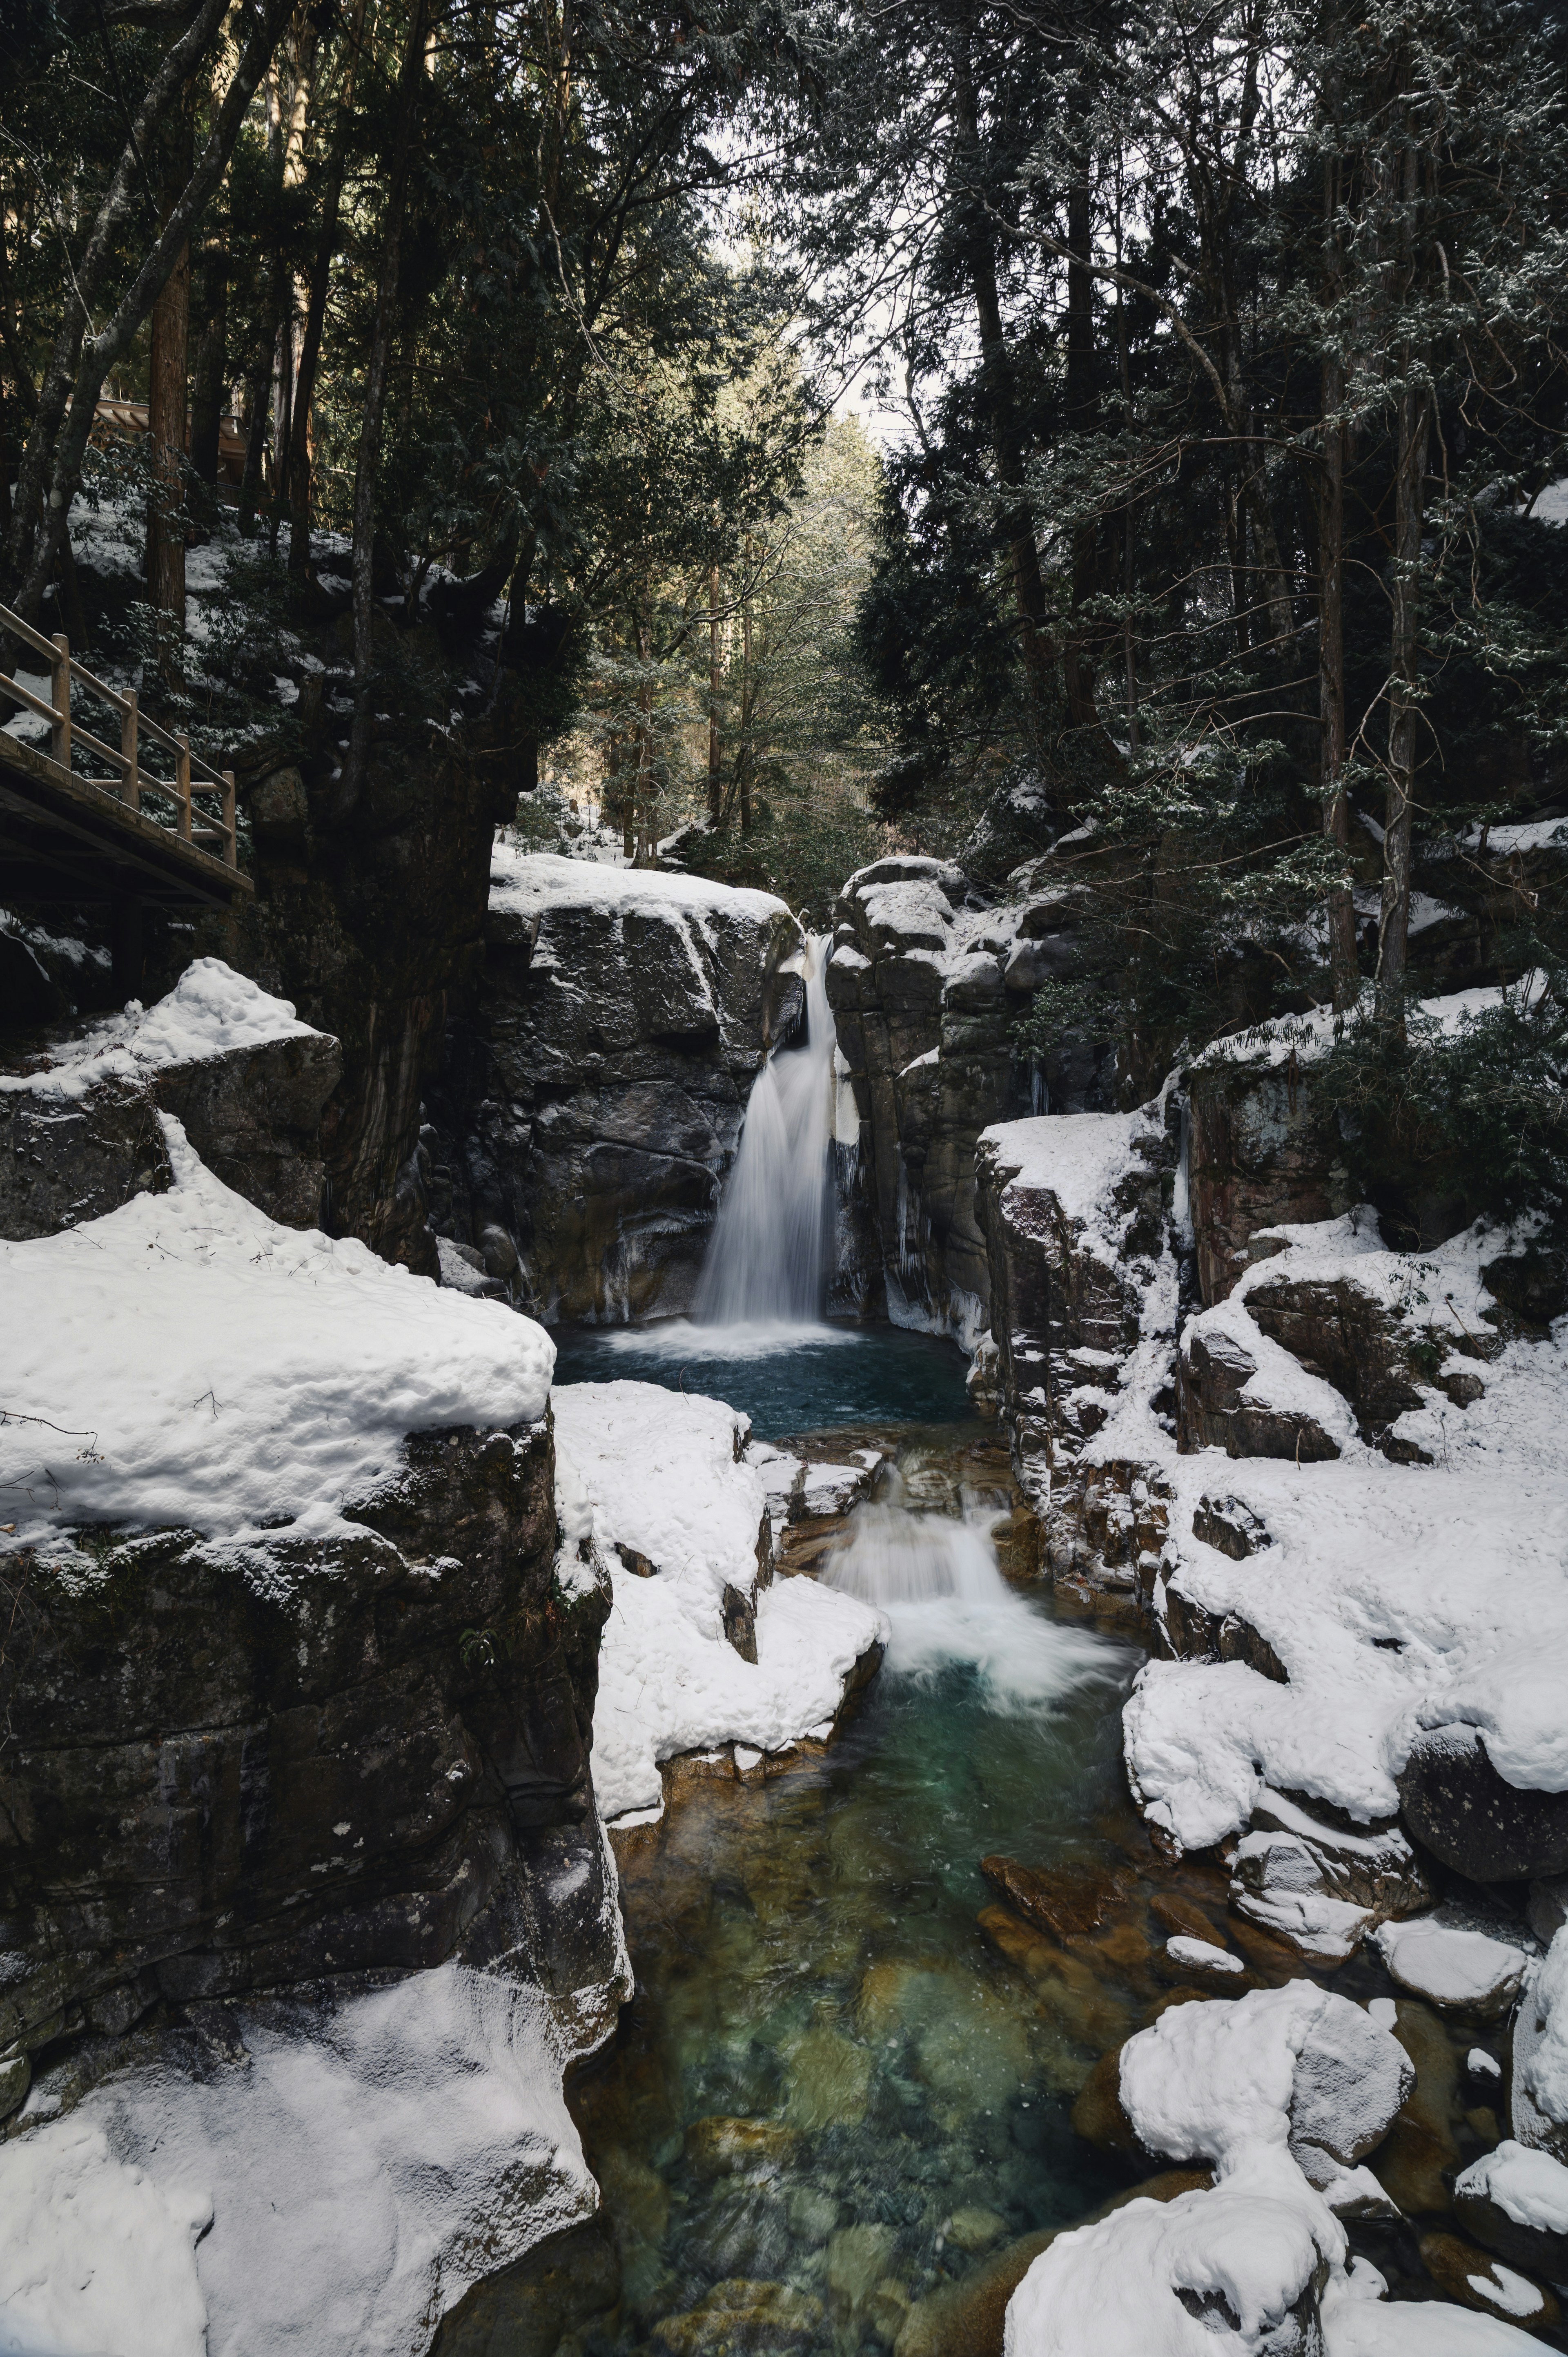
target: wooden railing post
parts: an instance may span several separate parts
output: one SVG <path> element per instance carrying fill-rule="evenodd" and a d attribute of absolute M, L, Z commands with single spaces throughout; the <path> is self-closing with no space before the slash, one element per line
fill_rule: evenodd
<path fill-rule="evenodd" d="M 225 860 L 231 866 L 237 866 L 236 804 L 235 777 L 231 769 L 222 771 L 223 785 L 222 801 L 222 823 L 226 833 Z"/>
<path fill-rule="evenodd" d="M 140 780 L 138 763 L 138 709 L 136 690 L 126 691 L 125 708 L 122 715 L 121 748 L 126 765 L 122 780 L 121 797 L 132 811 L 140 811 Z"/>
<path fill-rule="evenodd" d="M 188 734 L 176 731 L 176 787 L 177 828 L 180 838 L 188 842 L 191 839 L 192 823 L 190 755 Z"/>
<path fill-rule="evenodd" d="M 50 757 L 67 770 L 70 766 L 70 672 L 69 639 L 63 634 L 55 634 L 52 642 L 54 651 L 50 659 L 51 697 L 55 716 L 51 726 Z"/>

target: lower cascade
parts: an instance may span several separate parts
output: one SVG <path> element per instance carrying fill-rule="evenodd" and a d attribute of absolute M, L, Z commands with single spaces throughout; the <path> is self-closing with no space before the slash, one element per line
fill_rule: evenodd
<path fill-rule="evenodd" d="M 697 1321 L 711 1325 L 815 1326 L 822 1318 L 828 1235 L 828 1152 L 832 1135 L 835 1026 L 824 983 L 830 937 L 808 937 L 803 954 L 806 1034 L 803 1042 L 770 1055 L 751 1091 L 734 1170 L 725 1188 L 696 1295 Z"/>

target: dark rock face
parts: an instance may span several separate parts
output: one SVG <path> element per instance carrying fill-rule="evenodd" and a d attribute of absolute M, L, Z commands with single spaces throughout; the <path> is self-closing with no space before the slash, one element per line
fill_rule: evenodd
<path fill-rule="evenodd" d="M 478 2284 L 442 2319 L 428 2357 L 553 2357 L 563 2339 L 616 2304 L 620 2295 L 621 2268 L 612 2233 L 603 2215 L 544 2238 L 521 2259 Z"/>
<path fill-rule="evenodd" d="M 453 1024 L 420 1159 L 437 1230 L 473 1247 L 516 1302 L 548 1318 L 611 1321 L 688 1311 L 752 1082 L 771 1042 L 787 1039 L 800 1021 L 801 981 L 779 968 L 799 947 L 799 930 L 780 905 L 775 919 L 759 918 L 753 897 L 737 894 L 693 915 L 673 899 L 666 908 L 618 909 L 603 899 L 606 871 L 581 862 L 582 899 L 524 918 L 498 906 L 486 922 L 483 969 L 468 1016 Z"/>
<path fill-rule="evenodd" d="M 165 1192 L 172 1183 L 172 1169 L 154 1102 L 147 1090 L 119 1080 L 107 1080 L 75 1098 L 39 1089 L 0 1090 L 0 1235 L 17 1241 L 48 1235 L 113 1211 L 140 1191 Z"/>
<path fill-rule="evenodd" d="M 1187 1336 L 1177 1361 L 1178 1446 L 1185 1454 L 1218 1445 L 1232 1458 L 1280 1458 L 1301 1463 L 1326 1461 L 1340 1456 L 1338 1445 L 1310 1415 L 1251 1396 L 1245 1388 L 1257 1372 L 1257 1361 L 1235 1338 L 1222 1332 L 1196 1330 Z"/>
<path fill-rule="evenodd" d="M 522 1947 L 547 1980 L 604 1976 L 604 1897 L 587 1766 L 597 1640 L 608 1596 L 564 1608 L 552 1584 L 555 1534 L 551 1432 L 546 1426 L 413 1438 L 402 1476 L 349 1507 L 354 1535 L 217 1546 L 184 1531 L 83 1535 L 64 1568 L 14 1553 L 0 1566 L 0 1609 L 12 1633 L 0 1663 L 0 1938 L 17 1964 L 0 1991 L 0 2050 L 31 2050 L 82 2028 L 114 2037 L 172 2007 L 372 1971 L 428 1966 L 456 1953 L 478 1964 Z"/>
<path fill-rule="evenodd" d="M 341 1042 L 344 1075 L 326 1109 L 321 1133 L 333 1232 L 358 1235 L 384 1257 L 433 1275 L 437 1265 L 416 1158 L 422 1095 L 439 1061 L 446 1021 L 463 989 L 480 971 L 493 831 L 515 813 L 518 780 L 506 700 L 489 722 L 469 724 L 467 754 L 443 751 L 418 723 L 401 744 L 389 737 L 376 747 L 355 812 L 341 821 L 333 813 L 335 763 L 322 744 L 301 769 L 268 765 L 242 780 L 242 803 L 251 821 L 256 902 L 242 918 L 212 922 L 198 941 L 296 1006 L 300 1017 Z"/>
<path fill-rule="evenodd" d="M 1355 1199 L 1333 1121 L 1313 1112 L 1305 1076 L 1293 1060 L 1281 1067 L 1225 1061 L 1200 1066 L 1189 1075 L 1189 1166 L 1191 1213 L 1196 1238 L 1198 1288 L 1205 1307 L 1225 1298 L 1249 1264 L 1248 1243 L 1259 1229 L 1321 1221 L 1342 1214 Z"/>
<path fill-rule="evenodd" d="M 324 1110 L 341 1079 L 344 1058 L 338 1039 L 317 1034 L 276 1040 L 159 1071 L 152 1084 L 158 1105 L 182 1121 L 191 1146 L 220 1179 L 282 1224 L 302 1230 L 322 1226 L 326 1205 L 326 1173 L 320 1141 Z"/>
<path fill-rule="evenodd" d="M 1403 1822 L 1413 1838 L 1442 1863 L 1477 1882 L 1508 1881 L 1553 1876 L 1568 1870 L 1568 1793 L 1523 1790 L 1505 1781 L 1487 1757 L 1484 1738 L 1472 1727 L 1456 1725 L 1418 1734 L 1398 1781 Z"/>
<path fill-rule="evenodd" d="M 1048 888 L 990 922 L 967 875 L 949 863 L 912 857 L 879 860 L 852 877 L 834 907 L 834 949 L 826 981 L 860 1118 L 859 1154 L 843 1208 L 850 1245 L 835 1306 L 864 1314 L 878 1313 L 885 1301 L 972 1344 L 985 1326 L 991 1274 L 976 1202 L 976 1145 L 983 1128 L 1028 1112 L 1037 1082 L 1009 1039 L 1010 1028 L 1042 980 L 1081 971 L 1082 896 L 1068 888 Z M 1069 1038 L 1047 1060 L 1037 1083 L 1058 1111 L 1113 1103 L 1114 1077 L 1108 1052 Z"/>

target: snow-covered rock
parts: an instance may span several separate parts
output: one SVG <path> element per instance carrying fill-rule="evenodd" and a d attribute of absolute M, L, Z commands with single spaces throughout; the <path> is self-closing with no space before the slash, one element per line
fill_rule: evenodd
<path fill-rule="evenodd" d="M 1568 2272 L 1568 2167 L 1547 2151 L 1530 2148 L 1509 2137 L 1461 2172 L 1455 2181 L 1455 2208 L 1460 2220 L 1487 2247 L 1559 2283 Z"/>
<path fill-rule="evenodd" d="M 1510 2112 L 1516 2136 L 1522 2145 L 1548 2151 L 1568 2163 L 1568 1925 L 1558 1930 L 1543 1960 L 1531 1970 L 1514 2024 Z"/>
<path fill-rule="evenodd" d="M 1301 1981 L 1285 1987 L 1175 2007 L 1122 2049 L 1121 2101 L 1142 2144 L 1156 2154 L 1212 2163 L 1216 2184 L 1165 2203 L 1135 2200 L 1098 2223 L 1058 2235 L 1026 2275 L 1006 2312 L 1006 2357 L 1196 2357 L 1219 2346 L 1249 2352 L 1306 2351 L 1319 2344 L 1319 2311 L 1332 2287 L 1345 2283 L 1346 2233 L 1308 2173 L 1331 2186 L 1381 2138 L 1412 2082 L 1411 2065 L 1396 2041 L 1347 2000 Z"/>
<path fill-rule="evenodd" d="M 1518 1994 L 1530 1959 L 1523 1949 L 1469 1926 L 1446 1921 L 1441 1915 L 1383 1924 L 1376 1935 L 1377 1943 L 1392 1977 L 1402 1986 L 1437 2005 L 1488 2018 L 1506 2012 Z"/>

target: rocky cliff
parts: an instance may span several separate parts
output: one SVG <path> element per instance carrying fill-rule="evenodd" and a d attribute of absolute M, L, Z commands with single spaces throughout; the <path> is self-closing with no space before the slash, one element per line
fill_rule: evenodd
<path fill-rule="evenodd" d="M 628 1986 L 612 1874 L 595 1806 L 588 1759 L 607 1581 L 560 1564 L 547 1339 L 503 1305 L 464 1300 L 315 1228 L 284 1226 L 214 1175 L 163 1102 L 170 1090 L 232 1146 L 231 1172 L 297 1211 L 319 1176 L 298 1135 L 264 1135 L 267 1054 L 319 1096 L 336 1075 L 336 1048 L 225 968 L 201 965 L 145 1017 L 133 1012 L 8 1082 L 4 1200 L 21 1240 L 0 1244 L 6 1320 L 0 1473 L 13 1517 L 0 1545 L 0 2235 L 24 2233 L 34 2286 L 86 2285 L 70 2327 L 90 2344 L 195 2357 L 209 2345 L 292 2346 L 325 2357 L 413 2348 L 473 2282 L 590 2213 L 596 2196 L 560 2097 L 564 2065 L 607 2033 Z"/>
<path fill-rule="evenodd" d="M 843 1178 L 844 1236 L 837 1283 L 838 1306 L 952 1335 L 972 1348 L 987 1327 L 990 1271 L 975 1206 L 975 1151 L 981 1130 L 1044 1102 L 1070 1112 L 1112 1103 L 1114 1078 L 1108 1053 L 1070 1038 L 1039 1068 L 1012 1041 L 1011 1028 L 1040 982 L 1080 970 L 1080 895 L 1049 885 L 998 909 L 958 867 L 929 858 L 878 860 L 849 879 L 834 908 L 834 939 L 827 979 L 844 1071 L 853 1086 L 861 1127 L 856 1165 Z"/>
<path fill-rule="evenodd" d="M 614 1322 L 687 1311 L 753 1079 L 770 1044 L 790 1035 L 804 1002 L 800 974 L 789 969 L 801 938 L 785 905 L 764 893 L 515 850 L 502 843 L 496 850 L 481 973 L 464 1017 L 450 1028 L 440 1081 L 430 1089 L 421 1161 L 435 1225 L 448 1243 L 447 1271 L 462 1282 L 462 1264 L 545 1318 Z"/>

